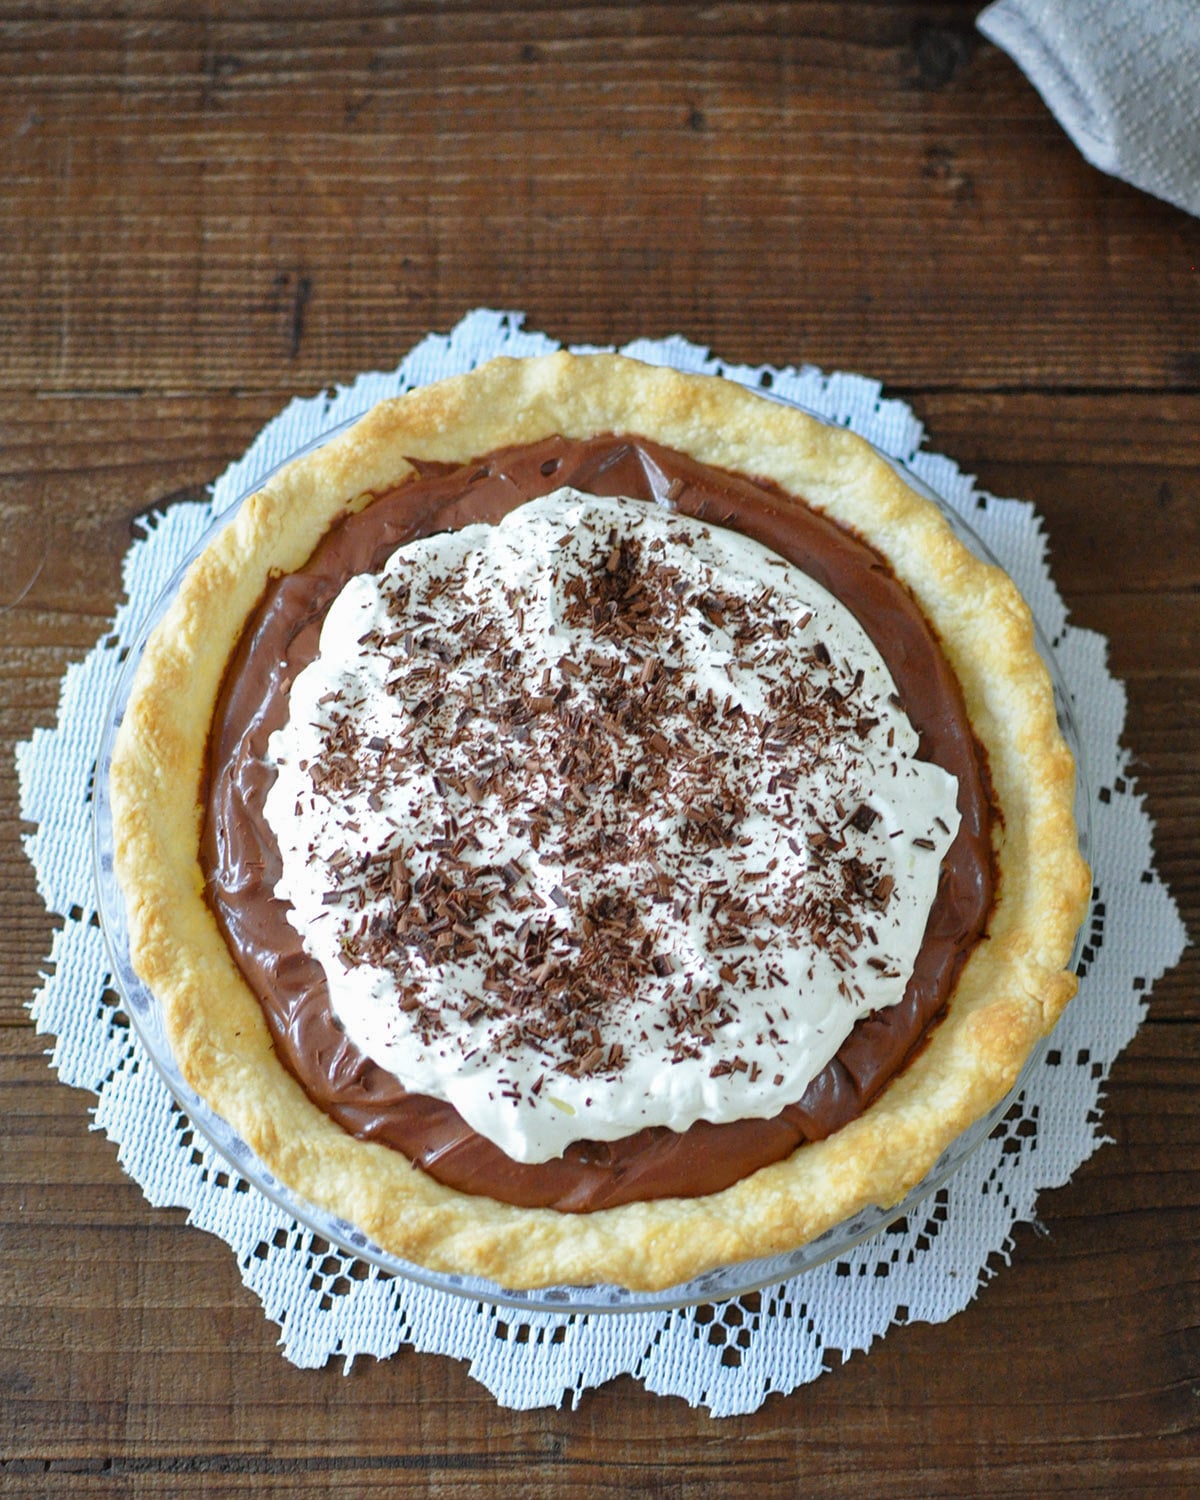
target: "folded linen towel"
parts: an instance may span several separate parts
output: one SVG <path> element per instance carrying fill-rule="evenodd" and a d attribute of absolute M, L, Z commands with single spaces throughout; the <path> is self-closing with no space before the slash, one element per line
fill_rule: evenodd
<path fill-rule="evenodd" d="M 1200 217 L 1200 0 L 997 0 L 978 17 L 978 30 L 1015 59 L 1086 158 L 1097 167 Z"/>

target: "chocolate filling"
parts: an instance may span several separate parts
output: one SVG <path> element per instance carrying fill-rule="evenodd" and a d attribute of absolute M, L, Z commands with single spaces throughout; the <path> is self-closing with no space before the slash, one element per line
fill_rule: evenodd
<path fill-rule="evenodd" d="M 213 721 L 201 852 L 209 902 L 247 982 L 262 1004 L 278 1055 L 316 1105 L 353 1135 L 397 1149 L 439 1181 L 463 1191 L 521 1205 L 585 1212 L 632 1201 L 713 1193 L 845 1125 L 863 1111 L 918 1050 L 949 1000 L 962 965 L 985 931 L 994 891 L 990 796 L 983 752 L 972 732 L 957 681 L 918 606 L 881 556 L 859 538 L 763 482 L 709 468 L 641 437 L 605 436 L 579 442 L 556 438 L 492 454 L 460 467 L 416 462 L 417 475 L 333 526 L 303 570 L 271 581 L 232 655 Z M 326 609 L 352 575 L 379 569 L 398 545 L 477 521 L 492 523 L 523 502 L 568 484 L 593 494 L 668 502 L 680 511 L 752 536 L 804 570 L 849 606 L 883 655 L 920 742 L 920 754 L 956 776 L 961 827 L 946 860 L 915 970 L 900 1004 L 862 1019 L 803 1096 L 772 1119 L 695 1125 L 680 1133 L 654 1126 L 612 1143 L 573 1143 L 560 1159 L 538 1164 L 517 1163 L 467 1126 L 450 1104 L 410 1093 L 349 1042 L 331 1013 L 323 971 L 306 953 L 274 892 L 280 857 L 261 810 L 272 776 L 265 759 L 268 736 L 287 719 L 289 684 L 315 655 Z"/>

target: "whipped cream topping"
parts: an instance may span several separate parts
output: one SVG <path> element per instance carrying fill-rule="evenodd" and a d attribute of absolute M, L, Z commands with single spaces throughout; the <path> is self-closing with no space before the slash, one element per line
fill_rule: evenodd
<path fill-rule="evenodd" d="M 289 722 L 270 739 L 276 777 L 264 808 L 283 860 L 276 894 L 327 976 L 333 1010 L 353 1042 L 414 1092 L 449 1100 L 470 1125 L 519 1162 L 549 1161 L 575 1140 L 616 1140 L 647 1126 L 771 1117 L 801 1096 L 862 1015 L 900 1001 L 919 949 L 945 854 L 958 827 L 955 778 L 917 757 L 917 741 L 883 661 L 849 610 L 803 573 L 751 539 L 638 501 L 602 499 L 566 488 L 515 509 L 497 526 L 476 525 L 402 546 L 379 575 L 354 577 L 327 612 L 318 657 L 291 684 Z"/>

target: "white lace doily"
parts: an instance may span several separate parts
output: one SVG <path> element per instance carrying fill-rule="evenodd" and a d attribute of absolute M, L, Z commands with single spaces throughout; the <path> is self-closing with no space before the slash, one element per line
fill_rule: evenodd
<path fill-rule="evenodd" d="M 903 402 L 881 399 L 879 384 L 853 374 L 727 365 L 680 338 L 633 342 L 624 353 L 769 388 L 853 429 L 904 463 L 963 514 L 1014 576 L 1044 628 L 1073 696 L 1090 772 L 1094 810 L 1095 899 L 1081 964 L 1082 987 L 1019 1102 L 973 1157 L 915 1213 L 843 1256 L 777 1287 L 715 1306 L 613 1315 L 512 1312 L 390 1278 L 318 1240 L 236 1176 L 193 1130 L 142 1053 L 114 991 L 95 910 L 90 853 L 90 787 L 104 715 L 127 647 L 151 604 L 212 518 L 297 447 L 383 398 L 502 353 L 526 356 L 558 347 L 552 339 L 523 330 L 521 316 L 481 310 L 468 315 L 448 336 L 427 337 L 392 373 L 362 375 L 352 386 L 291 403 L 214 485 L 210 503 L 181 503 L 147 518 L 124 563 L 127 595 L 110 632 L 64 679 L 57 728 L 37 730 L 17 751 L 22 816 L 39 825 L 26 841 L 46 906 L 63 918 L 32 1013 L 41 1031 L 55 1037 L 51 1060 L 63 1081 L 96 1093 L 95 1126 L 117 1143 L 120 1162 L 153 1204 L 186 1206 L 191 1223 L 221 1236 L 236 1254 L 243 1278 L 279 1327 L 284 1355 L 299 1367 L 320 1367 L 334 1355 L 387 1357 L 403 1345 L 462 1359 L 503 1405 L 518 1408 L 560 1404 L 622 1373 L 721 1415 L 753 1411 L 773 1391 L 786 1392 L 817 1377 L 832 1359 L 865 1349 L 895 1322 L 945 1320 L 965 1306 L 1008 1254 L 1014 1223 L 1032 1219 L 1039 1190 L 1063 1184 L 1101 1141 L 1099 1095 L 1110 1067 L 1139 1024 L 1151 984 L 1180 954 L 1186 939 L 1175 906 L 1152 867 L 1151 828 L 1118 742 L 1125 711 L 1124 690 L 1106 671 L 1103 638 L 1070 626 L 1047 567 L 1041 522 L 1030 504 L 983 495 L 949 459 L 920 450 L 923 428 Z"/>

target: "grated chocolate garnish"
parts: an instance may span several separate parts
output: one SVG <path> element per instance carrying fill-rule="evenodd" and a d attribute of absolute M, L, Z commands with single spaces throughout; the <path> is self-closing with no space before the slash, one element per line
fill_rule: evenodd
<path fill-rule="evenodd" d="M 698 588 L 657 540 L 641 536 L 636 516 L 626 531 L 570 532 L 556 539 L 551 580 L 571 649 L 526 673 L 524 628 L 538 602 L 518 588 L 508 589 L 507 612 L 485 613 L 473 604 L 463 565 L 443 575 L 382 576 L 388 626 L 361 638 L 385 659 L 385 690 L 401 717 L 401 732 L 361 737 L 351 707 L 332 693 L 320 700 L 329 720 L 324 749 L 304 770 L 314 793 L 333 806 L 391 810 L 389 844 L 377 851 L 344 850 L 325 860 L 326 902 L 363 915 L 341 935 L 341 964 L 384 970 L 395 986 L 396 1005 L 426 1047 L 457 1046 L 470 1059 L 487 1024 L 487 1047 L 500 1057 L 532 1052 L 545 1064 L 525 1093 L 537 1101 L 548 1078 L 618 1077 L 628 1061 L 626 1042 L 645 1034 L 647 998 L 667 1006 L 670 1060 L 696 1059 L 715 1047 L 747 995 L 787 986 L 771 941 L 804 938 L 838 970 L 847 1004 L 862 996 L 855 971 L 895 972 L 871 920 L 887 909 L 896 884 L 877 848 L 880 813 L 862 797 L 883 708 L 856 670 L 804 633 L 821 625 L 810 609 L 788 615 L 774 586 L 748 597 L 710 574 Z M 687 669 L 688 638 L 699 635 L 760 684 L 759 695 L 698 689 Z M 793 793 L 830 761 L 835 747 L 845 800 L 799 806 Z M 682 969 L 665 925 L 671 919 L 701 933 L 710 960 L 702 973 Z M 715 1055 L 708 1076 L 765 1072 L 759 1060 Z M 510 829 L 530 853 L 488 862 L 498 829 Z M 423 833 L 394 799 L 409 785 L 422 787 Z M 746 830 L 768 822 L 784 863 Z M 760 1046 L 778 1057 L 778 1035 L 770 1016 Z M 751 803 L 745 770 L 769 766 Z M 542 868 L 557 872 L 549 888 L 535 877 Z M 693 545 L 683 528 L 672 541 Z"/>

